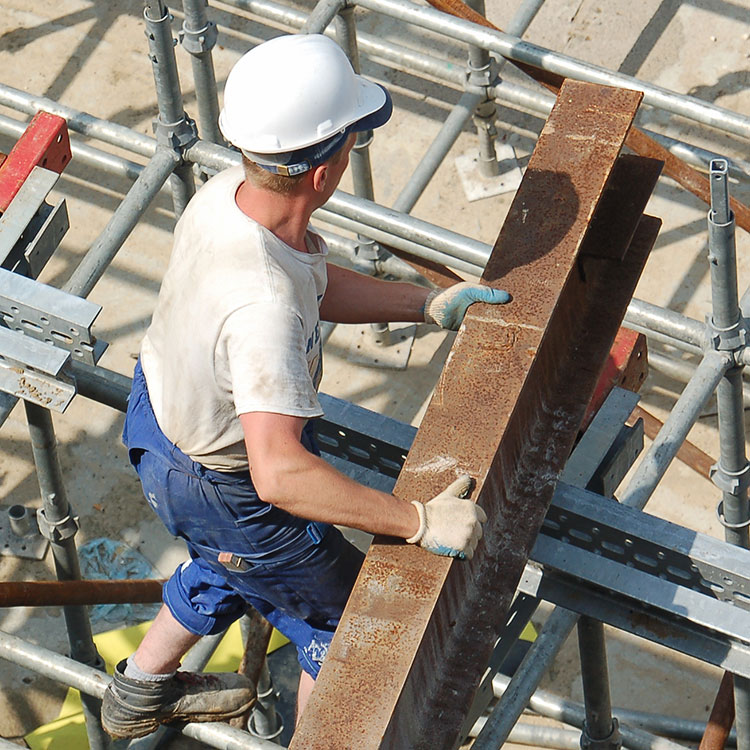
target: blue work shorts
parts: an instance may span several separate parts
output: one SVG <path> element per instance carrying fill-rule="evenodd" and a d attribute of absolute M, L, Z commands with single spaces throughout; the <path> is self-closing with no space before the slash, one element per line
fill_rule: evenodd
<path fill-rule="evenodd" d="M 178 568 L 163 588 L 163 599 L 178 623 L 199 636 L 220 632 L 252 606 L 296 645 L 301 667 L 316 678 L 364 557 L 335 527 L 298 518 L 258 498 L 248 471 L 226 472 L 212 471 L 191 459 L 165 437 L 154 418 L 143 372 L 137 363 L 122 437 L 140 479 L 145 497 L 172 535 L 184 539 L 191 559 Z M 302 442 L 308 450 L 317 453 L 310 423 L 303 430 Z"/>

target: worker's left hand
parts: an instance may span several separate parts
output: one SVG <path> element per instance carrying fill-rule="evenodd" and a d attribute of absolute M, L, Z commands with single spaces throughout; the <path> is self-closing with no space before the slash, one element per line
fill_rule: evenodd
<path fill-rule="evenodd" d="M 428 295 L 423 309 L 425 322 L 434 323 L 445 329 L 456 330 L 460 327 L 468 307 L 475 302 L 482 302 L 490 304 L 503 304 L 510 301 L 511 297 L 508 292 L 490 287 L 469 282 L 461 282 L 443 290 L 435 290 Z"/>

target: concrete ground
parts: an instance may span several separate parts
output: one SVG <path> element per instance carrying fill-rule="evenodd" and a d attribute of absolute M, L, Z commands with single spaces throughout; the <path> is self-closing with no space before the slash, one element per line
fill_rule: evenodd
<path fill-rule="evenodd" d="M 750 18 L 747 1 L 609 0 L 548 0 L 525 35 L 532 42 L 746 114 L 750 112 Z M 150 134 L 156 109 L 152 73 L 143 32 L 142 5 L 135 0 L 99 3 L 88 0 L 0 0 L 0 82 Z M 123 541 L 140 551 L 160 575 L 169 575 L 184 553 L 162 529 L 144 502 L 119 439 L 123 416 L 86 399 L 77 397 L 64 415 L 54 415 L 67 494 L 81 522 L 79 545 L 98 538 Z M 100 364 L 130 376 L 169 255 L 173 220 L 169 195 L 162 193 L 145 215 L 89 298 L 104 306 L 94 331 L 111 345 Z M 666 178 L 661 180 L 647 211 L 663 219 L 663 228 L 637 291 L 637 297 L 703 320 L 710 304 L 704 205 Z M 615 631 L 607 632 L 613 700 L 616 705 L 705 720 L 718 686 L 719 670 Z M 354 365 L 350 362 L 351 332 L 340 326 L 328 341 L 323 391 L 418 425 L 449 348 L 452 336 L 420 327 L 405 372 Z M 389 70 L 380 61 L 362 58 L 362 71 L 390 87 L 397 113 L 371 146 L 376 200 L 391 206 L 461 92 L 423 76 Z M 66 198 L 72 226 L 42 277 L 48 284 L 62 285 L 103 228 L 131 183 L 73 161 L 54 192 Z M 512 199 L 512 193 L 469 202 L 457 177 L 455 158 L 475 148 L 475 137 L 469 124 L 415 208 L 413 215 L 492 244 Z M 0 674 L 0 736 L 22 743 L 21 736 L 58 715 L 65 688 L 4 662 Z M 715 517 L 716 489 L 685 466 L 676 462 L 649 503 L 648 512 L 721 538 L 724 534 Z M 0 487 L 3 509 L 17 503 L 38 507 L 40 503 L 23 409 L 18 406 L 0 432 Z M 237 57 L 252 44 L 279 33 L 281 27 L 217 2 L 208 11 L 222 32 L 213 55 L 220 87 Z M 745 158 L 742 140 L 646 108 L 640 124 L 731 157 Z M 17 609 L 0 612 L 0 628 L 64 652 L 66 642 L 60 609 Z M 411 45 L 462 65 L 466 54 L 457 45 L 383 17 L 357 11 L 363 29 L 394 42 Z M 500 104 L 499 140 L 513 145 L 523 167 L 543 120 Z M 582 698 L 575 641 L 564 648 L 541 686 L 567 697 Z M 683 385 L 652 372 L 642 392 L 642 405 L 663 420 Z M 54 573 L 49 557 L 40 562 L 0 556 L 0 580 L 51 579 Z M 714 457 L 718 451 L 716 417 L 708 413 L 691 432 L 691 440 Z M 177 49 L 187 111 L 197 117 L 189 59 Z M 750 282 L 748 234 L 737 230 L 740 290 Z M 505 28 L 518 4 L 488 0 L 488 18 Z M 95 620 L 96 632 L 134 622 L 135 613 L 117 621 Z M 747 183 L 732 185 L 733 194 L 747 204 L 750 194 Z M 1 136 L 0 150 L 9 151 L 14 139 Z M 26 117 L 2 107 L 0 113 L 22 120 Z M 125 152 L 97 143 L 91 144 L 125 156 Z M 522 80 L 507 67 L 507 78 Z"/>

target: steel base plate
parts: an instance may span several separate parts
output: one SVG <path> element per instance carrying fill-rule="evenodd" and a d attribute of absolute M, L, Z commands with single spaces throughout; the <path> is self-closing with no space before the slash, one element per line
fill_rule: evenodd
<path fill-rule="evenodd" d="M 498 195 L 517 190 L 522 180 L 522 173 L 517 161 L 514 149 L 509 143 L 496 142 L 495 147 L 499 169 L 499 175 L 491 177 L 486 177 L 481 174 L 476 150 L 462 154 L 455 159 L 455 163 L 464 192 L 468 201 L 474 201 Z"/>
<path fill-rule="evenodd" d="M 389 325 L 389 331 L 385 334 L 380 334 L 368 325 L 352 327 L 351 337 L 349 341 L 347 359 L 354 363 L 371 367 L 404 370 L 407 365 L 416 332 L 416 324 L 410 323 L 397 323 Z"/>
<path fill-rule="evenodd" d="M 23 536 L 19 536 L 12 531 L 9 517 L 7 512 L 0 512 L 0 556 L 9 556 L 28 559 L 41 560 L 46 556 L 49 541 L 40 534 L 36 519 L 36 510 L 30 507 L 26 507 L 30 528 L 29 533 Z"/>

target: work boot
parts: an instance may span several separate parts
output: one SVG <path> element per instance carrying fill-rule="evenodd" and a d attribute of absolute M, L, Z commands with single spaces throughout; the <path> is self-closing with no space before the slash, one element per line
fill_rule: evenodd
<path fill-rule="evenodd" d="M 256 694 L 251 681 L 243 675 L 232 673 L 205 674 L 179 671 L 170 679 L 157 682 L 144 681 L 126 677 L 124 673 L 127 661 L 123 660 L 116 666 L 112 680 L 105 692 L 102 705 L 101 716 L 103 728 L 114 738 L 137 738 L 155 731 L 159 725 L 177 721 L 194 722 L 223 721 L 242 714 L 255 704 Z"/>

